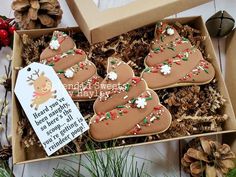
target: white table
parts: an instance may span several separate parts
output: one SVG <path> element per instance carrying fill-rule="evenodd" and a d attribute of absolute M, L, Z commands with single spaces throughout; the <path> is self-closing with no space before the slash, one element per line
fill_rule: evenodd
<path fill-rule="evenodd" d="M 140 157 L 139 161 L 142 161 L 141 158 L 148 159 L 153 162 L 151 163 L 147 162 L 148 170 L 153 176 L 158 176 L 162 177 L 166 175 L 167 176 L 173 177 L 188 176 L 180 171 L 179 160 L 179 142 L 174 142 L 162 143 L 151 145 L 137 147 L 133 149 L 133 152 L 136 153 L 136 156 Z M 65 158 L 67 159 L 52 160 L 34 163 L 22 165 L 14 165 L 14 172 L 16 177 L 32 177 L 30 176 L 38 177 L 46 174 L 51 175 L 54 167 L 55 167 L 60 163 L 65 164 L 69 164 L 72 166 L 78 167 L 78 165 L 69 162 L 70 158 Z M 171 17 L 180 17 L 189 16 L 202 15 L 205 20 L 211 16 L 214 13 L 220 10 L 225 10 L 228 12 L 236 19 L 236 13 L 235 9 L 236 5 L 236 0 L 216 0 L 192 9 L 174 15 Z M 221 39 L 212 39 L 218 59 L 220 65 L 222 69 L 222 73 L 225 74 L 225 38 Z M 62 22 L 60 26 L 77 26 L 64 0 L 59 0 L 61 4 L 62 8 L 64 12 Z M 132 1 L 133 0 L 94 0 L 96 4 L 98 4 L 101 9 L 103 9 Z M 12 12 L 10 9 L 10 5 L 11 1 L 1 1 L 0 13 L 8 16 L 12 16 Z M 0 74 L 4 73 L 3 66 L 6 62 L 2 59 L 3 57 L 2 51 L 0 54 Z M 3 89 L 1 88 L 1 94 L 0 98 L 2 97 L 2 93 Z"/>

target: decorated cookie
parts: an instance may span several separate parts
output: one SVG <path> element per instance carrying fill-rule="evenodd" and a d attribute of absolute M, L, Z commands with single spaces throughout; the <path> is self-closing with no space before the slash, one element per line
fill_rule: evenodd
<path fill-rule="evenodd" d="M 55 31 L 53 35 L 52 39 L 48 46 L 42 53 L 40 57 L 41 62 L 52 66 L 58 75 L 68 92 L 71 96 L 73 100 L 77 100 L 81 101 L 93 99 L 99 94 L 99 88 L 102 77 L 98 76 L 96 66 L 92 62 L 88 60 L 86 55 L 84 51 L 76 48 L 75 44 L 72 39 L 63 32 Z"/>
<path fill-rule="evenodd" d="M 140 76 L 147 81 L 148 87 L 155 90 L 172 87 L 191 85 L 199 85 L 209 83 L 213 79 L 215 75 L 215 71 L 212 65 L 207 61 L 203 58 L 202 54 L 198 49 L 191 45 L 188 39 L 181 37 L 173 26 L 162 23 L 158 23 L 155 32 L 155 38 L 151 46 L 151 50 L 144 62 L 146 67 Z"/>
<path fill-rule="evenodd" d="M 94 104 L 94 109 L 95 115 L 91 119 L 89 133 L 92 138 L 97 141 L 104 141 L 113 139 L 137 136 L 142 136 L 160 133 L 166 131 L 170 126 L 172 118 L 168 110 L 161 104 L 157 95 L 154 91 L 148 88 L 145 80 L 139 77 L 135 77 L 133 71 L 129 65 L 119 59 L 113 58 L 109 58 L 108 63 L 107 75 L 101 84 L 100 96 L 96 100 Z"/>

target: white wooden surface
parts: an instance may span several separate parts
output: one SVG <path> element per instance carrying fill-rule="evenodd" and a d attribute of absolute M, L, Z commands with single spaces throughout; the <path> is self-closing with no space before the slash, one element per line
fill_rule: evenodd
<path fill-rule="evenodd" d="M 179 141 L 175 142 L 171 142 L 138 147 L 134 148 L 132 152 L 138 157 L 140 157 L 140 162 L 142 158 L 149 159 L 152 163 L 148 164 L 148 170 L 151 175 L 161 177 L 165 176 L 174 177 L 183 177 L 188 175 L 180 172 L 179 161 Z M 53 168 L 60 164 L 68 164 L 72 166 L 79 167 L 76 164 L 69 162 L 73 157 L 64 159 L 54 160 L 40 162 L 23 165 L 14 165 L 14 172 L 16 177 L 38 177 L 42 176 L 46 174 L 50 176 L 53 172 Z M 202 15 L 205 20 L 211 16 L 211 15 L 219 10 L 227 10 L 236 20 L 236 13 L 235 9 L 236 5 L 236 0 L 213 0 L 213 1 L 195 8 L 174 15 L 171 17 L 182 17 L 187 16 Z M 222 39 L 212 39 L 215 49 L 217 55 L 224 75 L 225 61 L 225 38 Z M 77 26 L 64 0 L 59 0 L 61 4 L 62 8 L 64 12 L 62 22 L 60 26 Z M 111 7 L 118 6 L 124 3 L 127 3 L 134 0 L 94 0 L 101 10 Z M 1 0 L 0 13 L 8 16 L 12 16 L 12 12 L 10 9 L 10 5 L 11 1 L 5 1 Z M 7 63 L 2 59 L 4 57 L 3 52 L 8 52 L 9 50 L 4 49 L 0 54 L 0 74 L 4 73 L 3 63 Z M 3 89 L 0 87 L 0 99 L 2 96 Z"/>

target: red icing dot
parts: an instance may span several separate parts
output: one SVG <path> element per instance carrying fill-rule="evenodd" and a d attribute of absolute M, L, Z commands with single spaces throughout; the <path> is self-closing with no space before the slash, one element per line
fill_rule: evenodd
<path fill-rule="evenodd" d="M 138 83 L 141 81 L 141 78 L 137 77 L 133 77 L 135 78 L 132 78 L 132 81 L 137 84 Z"/>
<path fill-rule="evenodd" d="M 169 59 L 166 61 L 170 64 L 173 62 L 171 61 L 173 60 Z"/>
<path fill-rule="evenodd" d="M 135 104 L 131 104 L 130 107 L 132 108 L 136 108 L 136 105 Z"/>
<path fill-rule="evenodd" d="M 182 44 L 182 41 L 178 41 L 177 44 Z"/>
<path fill-rule="evenodd" d="M 106 125 L 109 125 L 108 121 L 107 123 L 106 121 Z"/>
<path fill-rule="evenodd" d="M 98 81 L 97 78 L 92 78 L 92 84 L 94 84 Z"/>
<path fill-rule="evenodd" d="M 189 49 L 185 49 L 184 52 L 189 52 L 190 50 Z"/>
<path fill-rule="evenodd" d="M 123 113 L 128 113 L 128 110 L 124 110 Z"/>
<path fill-rule="evenodd" d="M 60 60 L 60 57 L 56 55 L 56 56 L 52 59 L 56 62 Z"/>
<path fill-rule="evenodd" d="M 83 53 L 84 52 L 80 49 L 76 49 L 75 52 L 77 54 L 78 54 L 82 55 Z"/>
<path fill-rule="evenodd" d="M 175 57 L 178 57 L 180 60 L 183 56 L 179 54 Z"/>
<path fill-rule="evenodd" d="M 117 116 L 117 113 L 114 111 L 110 111 L 110 114 L 113 121 Z"/>
<path fill-rule="evenodd" d="M 162 106 L 156 106 L 155 105 L 154 110 L 158 111 L 156 110 L 161 110 Z"/>
<path fill-rule="evenodd" d="M 80 68 L 84 68 L 85 64 L 81 62 L 79 65 L 80 65 Z"/>
<path fill-rule="evenodd" d="M 152 71 L 153 73 L 157 73 L 158 71 L 158 69 L 157 68 L 153 68 Z"/>
<path fill-rule="evenodd" d="M 174 62 L 178 65 L 181 65 L 181 63 L 179 62 Z"/>

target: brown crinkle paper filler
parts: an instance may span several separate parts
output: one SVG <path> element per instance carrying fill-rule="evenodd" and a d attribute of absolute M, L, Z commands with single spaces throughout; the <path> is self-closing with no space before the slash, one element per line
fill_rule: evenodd
<path fill-rule="evenodd" d="M 71 153 L 72 151 L 77 152 L 86 151 L 86 145 L 93 143 L 95 148 L 101 148 L 139 143 L 147 142 L 162 139 L 177 137 L 203 133 L 220 131 L 223 124 L 228 119 L 228 115 L 222 114 L 220 110 L 224 107 L 225 100 L 222 96 L 217 87 L 217 81 L 214 80 L 210 83 L 205 85 L 171 88 L 157 91 L 161 102 L 164 105 L 169 109 L 173 117 L 173 121 L 168 131 L 162 134 L 144 137 L 140 137 L 120 139 L 113 141 L 108 141 L 104 143 L 95 142 L 90 139 L 87 133 L 85 133 L 54 154 L 54 155 Z M 105 77 L 106 73 L 107 59 L 109 57 L 119 57 L 130 65 L 134 70 L 138 77 L 144 68 L 144 60 L 150 49 L 150 44 L 154 37 L 155 24 L 141 28 L 137 29 L 97 44 L 91 45 L 89 43 L 82 32 L 70 30 L 69 35 L 74 39 L 77 46 L 85 51 L 89 59 L 96 65 L 100 76 Z M 23 45 L 22 57 L 25 65 L 27 65 L 34 61 L 39 61 L 39 56 L 43 49 L 47 47 L 51 38 L 51 34 L 33 39 L 26 35 L 22 35 Z M 204 49 L 203 41 L 205 37 L 201 35 L 199 31 L 187 25 L 176 23 L 175 26 L 181 35 L 190 39 L 192 43 L 202 51 L 205 59 L 209 59 Z M 18 132 L 22 132 L 22 143 L 27 147 L 40 144 L 26 117 L 23 114 L 19 124 Z M 76 103 L 78 108 L 86 119 L 88 122 L 93 114 L 93 101 Z"/>
<path fill-rule="evenodd" d="M 4 160 L 8 160 L 12 155 L 12 146 L 10 145 L 8 146 L 4 146 L 0 148 L 0 161 Z"/>
<path fill-rule="evenodd" d="M 177 88 L 172 89 L 172 93 L 168 94 L 168 98 L 164 100 L 164 103 L 167 104 L 168 109 L 170 110 L 173 115 L 174 113 L 174 117 L 178 118 L 182 116 L 183 114 L 200 116 L 204 116 L 211 115 L 217 113 L 217 110 L 223 106 L 226 101 L 222 96 L 217 89 L 215 80 L 214 80 L 209 84 L 201 86 L 193 86 Z"/>
<path fill-rule="evenodd" d="M 169 129 L 164 133 L 159 135 L 160 139 L 167 138 L 176 137 L 186 135 L 184 136 L 202 133 L 211 132 L 221 131 L 222 124 L 228 119 L 228 115 L 220 113 L 220 110 L 224 105 L 226 101 L 217 89 L 217 84 L 215 79 L 210 83 L 205 85 L 199 86 L 195 86 L 181 87 L 162 90 L 157 91 L 157 93 L 162 101 L 162 102 L 167 108 L 171 112 L 173 119 L 172 123 Z"/>
<path fill-rule="evenodd" d="M 14 0 L 12 3 L 12 8 L 14 12 L 15 19 L 21 29 L 34 29 L 39 28 L 37 29 L 48 27 L 56 27 L 61 21 L 62 15 L 63 13 L 60 6 L 59 2 L 56 0 Z"/>
<path fill-rule="evenodd" d="M 24 47 L 23 48 L 24 50 L 21 55 L 23 59 L 25 65 L 28 65 L 32 63 L 33 62 L 38 62 L 39 60 L 40 55 L 44 48 L 45 49 L 48 45 L 49 40 L 50 42 L 50 37 L 43 36 L 39 38 L 34 40 L 29 37 L 28 35 L 24 34 L 21 36 L 22 42 Z"/>

